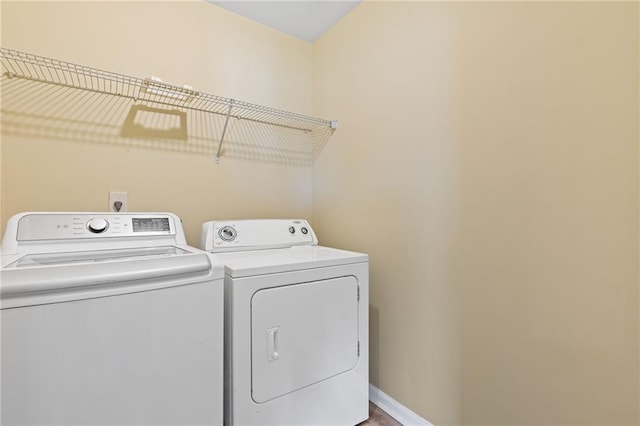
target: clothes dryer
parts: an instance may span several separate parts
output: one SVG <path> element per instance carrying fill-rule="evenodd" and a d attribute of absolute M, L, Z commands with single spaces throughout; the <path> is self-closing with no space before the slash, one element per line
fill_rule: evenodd
<path fill-rule="evenodd" d="M 39 425 L 218 425 L 222 423 L 223 359 L 223 267 L 212 255 L 187 245 L 180 221 L 175 215 L 167 213 L 22 213 L 8 220 L 2 246 L 2 267 L 0 271 L 2 424 Z"/>
<path fill-rule="evenodd" d="M 239 220 L 235 221 L 214 221 L 203 224 L 201 247 L 217 254 L 225 269 L 225 423 L 229 425 L 354 425 L 368 418 L 368 255 L 319 246 L 315 234 L 305 220 Z"/>

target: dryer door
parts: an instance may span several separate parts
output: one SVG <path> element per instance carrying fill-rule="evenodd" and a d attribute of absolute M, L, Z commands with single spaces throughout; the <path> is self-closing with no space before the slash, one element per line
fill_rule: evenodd
<path fill-rule="evenodd" d="M 252 399 L 258 403 L 263 403 L 355 368 L 358 361 L 358 282 L 354 276 L 343 277 L 300 284 L 264 289 L 256 292 L 252 299 Z"/>

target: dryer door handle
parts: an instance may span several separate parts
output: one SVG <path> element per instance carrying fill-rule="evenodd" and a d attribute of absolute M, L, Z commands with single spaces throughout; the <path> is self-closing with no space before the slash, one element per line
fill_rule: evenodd
<path fill-rule="evenodd" d="M 274 361 L 280 358 L 279 350 L 279 339 L 278 335 L 279 327 L 274 327 L 267 330 L 267 356 L 269 361 Z"/>

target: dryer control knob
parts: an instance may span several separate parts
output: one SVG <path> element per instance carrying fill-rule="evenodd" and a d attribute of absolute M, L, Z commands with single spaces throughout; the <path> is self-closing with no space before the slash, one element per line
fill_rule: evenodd
<path fill-rule="evenodd" d="M 108 227 L 108 223 L 105 219 L 101 218 L 92 218 L 87 224 L 88 230 L 94 233 L 101 233 L 105 231 Z"/>
<path fill-rule="evenodd" d="M 295 234 L 295 228 L 292 226 L 290 226 L 289 229 L 290 234 L 293 234 L 291 235 Z"/>
<path fill-rule="evenodd" d="M 222 240 L 227 241 L 232 241 L 236 238 L 237 233 L 234 227 L 230 226 L 225 226 L 219 230 L 219 235 Z"/>

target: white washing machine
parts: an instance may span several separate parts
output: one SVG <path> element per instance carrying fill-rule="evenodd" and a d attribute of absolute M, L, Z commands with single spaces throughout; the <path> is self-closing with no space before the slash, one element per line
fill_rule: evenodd
<path fill-rule="evenodd" d="M 12 217 L 8 222 L 2 244 L 0 297 L 1 311 L 1 423 L 9 425 L 217 425 L 222 423 L 223 373 L 223 267 L 211 254 L 187 246 L 180 221 L 175 215 L 166 213 L 130 214 L 84 213 L 24 213 Z"/>
<path fill-rule="evenodd" d="M 240 220 L 206 222 L 203 226 L 201 247 L 215 253 L 225 266 L 225 425 L 354 425 L 368 418 L 368 255 L 318 246 L 316 236 L 307 222 L 302 220 Z"/>

